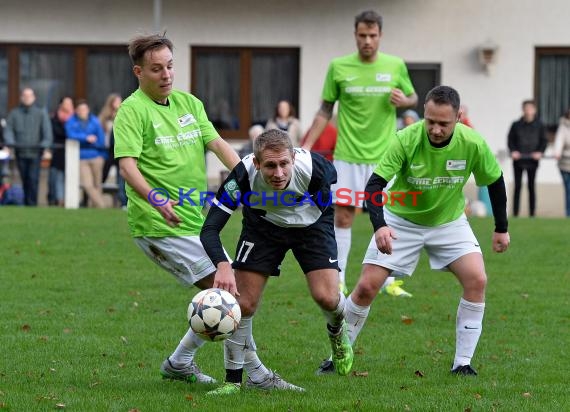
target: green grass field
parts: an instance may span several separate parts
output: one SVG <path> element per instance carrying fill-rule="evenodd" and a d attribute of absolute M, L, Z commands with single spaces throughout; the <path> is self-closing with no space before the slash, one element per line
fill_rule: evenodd
<path fill-rule="evenodd" d="M 353 372 L 349 377 L 313 375 L 316 368 L 329 349 L 322 314 L 310 298 L 301 271 L 290 255 L 286 258 L 280 278 L 270 280 L 253 327 L 261 359 L 288 380 L 307 389 L 306 393 L 244 391 L 237 397 L 209 399 L 204 394 L 213 387 L 161 380 L 158 370 L 160 363 L 174 349 L 186 328 L 186 307 L 197 290 L 185 288 L 150 262 L 129 238 L 125 212 L 118 210 L 76 210 L 9 208 L 0 208 L 1 241 L 0 254 L 0 410 L 37 411 L 60 409 L 79 411 L 186 411 L 190 410 L 281 411 L 569 411 L 568 385 L 570 328 L 570 220 L 522 219 L 511 221 L 511 250 L 502 256 L 490 252 L 492 221 L 484 218 L 471 221 L 484 251 L 489 279 L 484 329 L 473 363 L 480 375 L 473 378 L 454 377 L 448 372 L 454 355 L 455 315 L 461 290 L 450 273 L 430 271 L 424 255 L 414 276 L 404 285 L 415 297 L 406 299 L 378 296 L 367 323 L 355 346 L 356 355 Z M 350 288 L 355 284 L 360 268 L 360 261 L 371 234 L 367 216 L 357 216 L 347 280 Z M 222 343 L 207 343 L 196 358 L 202 368 L 220 380 L 224 378 Z M 233 252 L 240 219 L 234 215 L 224 233 L 224 243 Z"/>

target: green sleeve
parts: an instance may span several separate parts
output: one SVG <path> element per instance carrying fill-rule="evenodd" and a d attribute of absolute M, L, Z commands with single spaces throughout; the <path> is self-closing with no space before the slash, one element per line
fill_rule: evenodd
<path fill-rule="evenodd" d="M 392 139 L 390 145 L 384 154 L 384 155 L 373 172 L 388 181 L 388 182 L 397 174 L 401 171 L 406 158 L 404 149 L 400 139 L 396 137 Z"/>
<path fill-rule="evenodd" d="M 407 67 L 403 61 L 400 70 L 400 77 L 401 81 L 400 88 L 406 96 L 408 96 L 414 93 L 415 93 L 415 91 L 409 75 Z"/>
<path fill-rule="evenodd" d="M 497 180 L 501 175 L 502 171 L 495 157 L 486 141 L 482 140 L 478 147 L 479 152 L 475 160 L 475 165 L 473 172 L 477 186 L 487 186 Z"/>
<path fill-rule="evenodd" d="M 323 88 L 322 95 L 322 99 L 327 102 L 336 102 L 339 97 L 339 90 L 338 85 L 335 80 L 334 71 L 334 64 L 335 63 L 331 62 L 328 69 Z"/>
<path fill-rule="evenodd" d="M 113 131 L 115 139 L 114 154 L 115 158 L 128 157 L 138 158 L 142 152 L 143 142 L 143 124 L 136 111 L 131 106 L 122 106 L 119 110 L 113 125 Z"/>

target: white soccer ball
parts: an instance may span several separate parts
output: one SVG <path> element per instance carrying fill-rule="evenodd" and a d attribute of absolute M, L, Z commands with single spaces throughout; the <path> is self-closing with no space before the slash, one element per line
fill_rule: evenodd
<path fill-rule="evenodd" d="M 220 341 L 226 339 L 230 336 L 237 330 L 241 317 L 241 311 L 238 303 L 234 296 L 224 290 L 216 288 L 209 288 L 201 291 L 194 296 L 188 308 L 188 318 L 190 326 L 195 333 L 201 338 L 208 341 Z"/>

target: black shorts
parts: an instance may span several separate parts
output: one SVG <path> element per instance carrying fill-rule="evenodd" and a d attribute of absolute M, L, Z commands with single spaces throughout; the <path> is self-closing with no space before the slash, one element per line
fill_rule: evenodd
<path fill-rule="evenodd" d="M 232 265 L 234 269 L 241 269 L 273 276 L 279 276 L 281 264 L 288 250 L 292 251 L 305 274 L 312 271 L 322 269 L 332 269 L 339 270 L 337 254 L 337 247 L 334 230 L 334 208 L 328 208 L 320 218 L 312 225 L 305 227 L 284 228 L 269 223 L 258 217 L 245 216 L 241 235 L 237 245 L 235 259 Z"/>

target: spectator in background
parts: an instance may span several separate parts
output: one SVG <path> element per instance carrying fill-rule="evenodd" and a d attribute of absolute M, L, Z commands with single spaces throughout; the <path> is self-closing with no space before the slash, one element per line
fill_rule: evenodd
<path fill-rule="evenodd" d="M 50 120 L 46 110 L 35 105 L 36 98 L 35 93 L 31 88 L 23 88 L 20 97 L 20 105 L 11 111 L 8 117 L 4 136 L 6 145 L 14 147 L 18 168 L 23 186 L 26 206 L 36 206 L 37 202 L 40 170 L 40 163 L 42 159 L 51 159 L 52 133 Z"/>
<path fill-rule="evenodd" d="M 125 179 L 123 177 L 120 172 L 119 160 L 114 158 L 114 154 L 112 154 L 113 163 L 116 167 L 116 183 L 118 188 L 116 198 L 119 202 L 120 206 L 123 210 L 126 210 L 127 206 L 128 199 L 126 193 Z M 111 128 L 110 137 L 110 147 L 114 150 L 115 143 L 114 132 Z"/>
<path fill-rule="evenodd" d="M 103 209 L 104 205 L 102 191 L 102 173 L 103 169 L 105 148 L 104 149 L 105 137 L 103 129 L 97 117 L 90 113 L 88 102 L 82 99 L 76 102 L 75 114 L 66 122 L 65 128 L 68 138 L 80 141 L 80 182 L 89 199 L 88 205 Z"/>
<path fill-rule="evenodd" d="M 311 148 L 311 152 L 317 153 L 321 155 L 330 161 L 333 161 L 333 154 L 336 144 L 337 138 L 336 117 L 334 116 L 327 124 Z M 304 144 L 310 131 L 310 128 L 303 138 L 301 144 L 302 145 Z"/>
<path fill-rule="evenodd" d="M 5 120 L 0 118 L 0 186 L 1 188 L 4 182 L 4 177 L 9 175 L 8 167 L 9 163 L 10 156 L 10 152 L 7 146 L 5 146 L 3 128 L 4 130 Z"/>
<path fill-rule="evenodd" d="M 293 143 L 293 147 L 299 147 L 302 136 L 302 133 L 299 120 L 296 117 L 295 109 L 289 101 L 285 100 L 280 100 L 276 106 L 274 116 L 270 119 L 268 121 L 264 130 L 277 129 L 287 132 Z"/>
<path fill-rule="evenodd" d="M 105 146 L 107 149 L 102 177 L 104 183 L 106 181 L 111 167 L 115 164 L 114 157 L 114 148 L 112 143 L 111 134 L 114 120 L 120 105 L 122 102 L 122 97 L 116 93 L 111 93 L 107 98 L 99 114 L 99 121 L 103 129 L 105 136 Z"/>
<path fill-rule="evenodd" d="M 420 120 L 420 118 L 417 112 L 411 109 L 408 109 L 402 113 L 402 123 L 400 128 L 404 128 L 410 125 L 415 123 Z"/>
<path fill-rule="evenodd" d="M 65 143 L 67 136 L 65 129 L 65 124 L 74 113 L 74 107 L 72 97 L 65 96 L 59 102 L 58 107 L 51 119 L 53 137 L 52 158 L 50 166 L 48 181 L 48 205 L 63 206 L 64 204 L 65 172 Z"/>
<path fill-rule="evenodd" d="M 565 194 L 565 212 L 567 217 L 570 217 L 570 107 L 560 119 L 558 128 L 556 134 L 554 145 L 554 156 L 558 161 L 558 165 L 563 179 Z"/>
<path fill-rule="evenodd" d="M 242 158 L 252 153 L 253 153 L 253 144 L 255 140 L 258 136 L 264 132 L 263 126 L 259 125 L 254 125 L 249 128 L 248 133 L 249 141 L 243 145 L 238 154 Z"/>
<path fill-rule="evenodd" d="M 512 123 L 508 136 L 508 146 L 513 162 L 515 186 L 514 189 L 513 214 L 516 218 L 519 214 L 520 198 L 523 171 L 526 171 L 529 195 L 529 216 L 533 217 L 535 214 L 536 203 L 535 186 L 535 177 L 539 162 L 547 146 L 547 142 L 545 128 L 541 121 L 537 118 L 537 112 L 535 102 L 531 100 L 525 100 L 522 105 L 523 116 L 520 119 Z"/>

